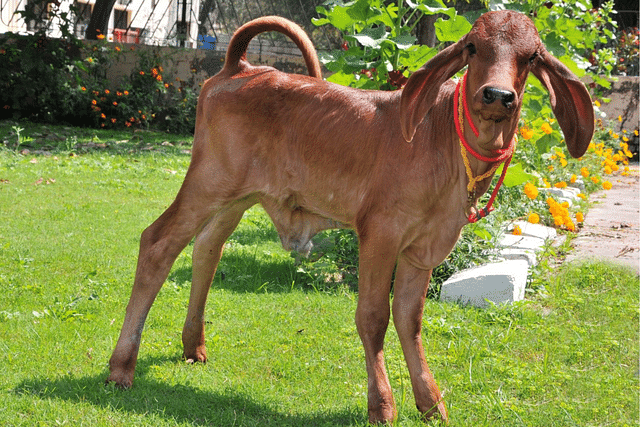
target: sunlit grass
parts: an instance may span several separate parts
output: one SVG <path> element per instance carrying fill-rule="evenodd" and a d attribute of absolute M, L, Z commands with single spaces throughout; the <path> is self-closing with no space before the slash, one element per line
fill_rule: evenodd
<path fill-rule="evenodd" d="M 180 186 L 189 161 L 188 146 L 145 151 L 133 145 L 126 149 L 54 150 L 44 153 L 0 151 L 0 366 L 0 424 L 10 426 L 59 425 L 214 426 L 366 426 L 366 378 L 363 353 L 353 320 L 358 293 L 348 286 L 326 285 L 320 291 L 309 274 L 282 248 L 273 227 L 261 208 L 251 208 L 231 238 L 209 296 L 206 314 L 209 361 L 206 365 L 188 365 L 181 361 L 181 332 L 190 288 L 190 247 L 179 257 L 148 318 L 143 337 L 135 385 L 128 392 L 104 385 L 109 357 L 119 333 L 133 278 L 140 232 L 168 206 Z M 541 270 L 536 278 L 537 290 L 523 303 L 480 310 L 427 300 L 423 324 L 427 359 L 445 395 L 453 426 L 569 426 L 636 425 L 638 414 L 638 278 L 634 273 L 601 262 Z M 395 331 L 390 326 L 385 350 L 389 375 L 399 409 L 398 426 L 423 426 L 415 409 L 410 382 Z"/>

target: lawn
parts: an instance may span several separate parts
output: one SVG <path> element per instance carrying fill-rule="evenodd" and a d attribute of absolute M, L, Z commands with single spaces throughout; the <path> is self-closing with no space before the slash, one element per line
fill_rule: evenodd
<path fill-rule="evenodd" d="M 0 424 L 7 426 L 67 425 L 72 426 L 366 426 L 366 380 L 364 357 L 353 319 L 358 293 L 351 287 L 338 284 L 319 288 L 311 273 L 281 248 L 273 227 L 260 207 L 249 210 L 229 242 L 212 288 L 207 306 L 209 363 L 189 366 L 181 360 L 181 331 L 189 295 L 191 254 L 188 248 L 178 259 L 146 322 L 134 387 L 126 392 L 106 385 L 107 362 L 120 330 L 133 278 L 140 232 L 168 206 L 183 180 L 189 161 L 189 138 L 150 132 L 111 132 L 0 122 L 0 173 L 0 372 Z M 426 303 L 423 328 L 428 360 L 447 400 L 452 426 L 636 426 L 639 417 L 638 278 L 633 272 L 603 263 L 577 263 L 537 272 L 535 289 L 523 303 L 480 310 L 431 300 Z M 387 366 L 399 410 L 398 426 L 422 426 L 415 409 L 409 379 L 395 331 L 391 327 L 387 335 Z"/>

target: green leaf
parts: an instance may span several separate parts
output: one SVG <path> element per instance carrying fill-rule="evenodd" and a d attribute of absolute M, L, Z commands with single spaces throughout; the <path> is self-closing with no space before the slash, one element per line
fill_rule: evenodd
<path fill-rule="evenodd" d="M 407 35 L 402 35 L 391 39 L 399 49 L 404 50 L 411 48 L 416 43 L 417 39 L 413 36 L 409 34 L 405 34 Z"/>
<path fill-rule="evenodd" d="M 382 15 L 382 11 L 377 7 L 371 7 L 370 0 L 358 0 L 351 6 L 347 8 L 346 12 L 353 20 L 362 22 L 367 23 L 371 19 L 377 16 Z"/>
<path fill-rule="evenodd" d="M 356 81 L 356 77 L 352 74 L 348 74 L 340 72 L 337 72 L 327 78 L 327 81 L 335 83 L 341 85 L 345 86 L 349 86 Z"/>
<path fill-rule="evenodd" d="M 550 134 L 546 134 L 540 138 L 536 142 L 536 146 L 539 154 L 544 154 L 550 151 L 551 147 L 556 146 L 560 142 L 556 132 Z"/>
<path fill-rule="evenodd" d="M 546 36 L 544 43 L 547 49 L 553 56 L 557 57 L 561 57 L 566 54 L 566 50 L 562 42 L 562 40 L 554 31 Z"/>
<path fill-rule="evenodd" d="M 528 181 L 535 180 L 535 176 L 529 173 L 525 172 L 521 163 L 517 163 L 509 166 L 507 173 L 503 182 L 504 185 L 509 188 L 524 184 Z"/>
<path fill-rule="evenodd" d="M 382 26 L 374 28 L 367 28 L 358 34 L 353 35 L 345 36 L 346 39 L 351 39 L 355 40 L 363 46 L 371 48 L 376 48 L 380 47 L 381 43 L 387 39 L 388 32 L 387 34 L 385 27 Z"/>
<path fill-rule="evenodd" d="M 399 57 L 399 65 L 407 67 L 410 71 L 416 71 L 430 59 L 438 53 L 438 49 L 429 47 L 425 45 L 415 45 L 410 48 L 402 51 Z"/>
<path fill-rule="evenodd" d="M 452 41 L 453 42 L 457 41 L 469 32 L 473 26 L 462 16 L 455 16 L 447 20 L 440 18 L 435 22 L 436 35 L 439 41 L 444 42 Z"/>

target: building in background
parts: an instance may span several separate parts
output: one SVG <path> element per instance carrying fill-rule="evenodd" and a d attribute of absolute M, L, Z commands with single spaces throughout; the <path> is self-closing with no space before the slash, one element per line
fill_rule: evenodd
<path fill-rule="evenodd" d="M 116 0 L 109 19 L 108 32 L 105 36 L 109 41 L 167 46 L 196 47 L 198 38 L 198 13 L 201 0 Z M 60 0 L 49 2 L 38 0 L 0 0 L 0 33 L 11 32 L 21 34 L 31 33 L 44 29 L 49 37 L 61 37 L 63 33 L 62 25 L 64 24 L 59 17 L 65 14 L 73 27 L 72 30 L 78 38 L 83 38 L 96 0 Z M 15 11 L 28 11 L 33 19 L 25 19 Z"/>

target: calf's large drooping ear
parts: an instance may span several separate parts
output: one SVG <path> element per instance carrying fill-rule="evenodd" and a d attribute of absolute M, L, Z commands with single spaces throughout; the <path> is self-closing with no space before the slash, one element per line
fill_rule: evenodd
<path fill-rule="evenodd" d="M 464 53 L 466 44 L 465 37 L 439 53 L 418 70 L 412 74 L 404 88 L 401 96 L 400 113 L 401 126 L 403 135 L 406 141 L 412 141 L 417 127 L 422 121 L 435 102 L 442 84 L 448 80 L 466 65 L 467 57 Z"/>
<path fill-rule="evenodd" d="M 563 132 L 569 153 L 575 158 L 581 157 L 586 151 L 594 133 L 595 125 L 594 121 L 595 117 L 591 98 L 584 84 L 561 62 L 543 49 L 533 68 L 532 72 L 541 82 L 549 92 L 552 109 Z"/>

